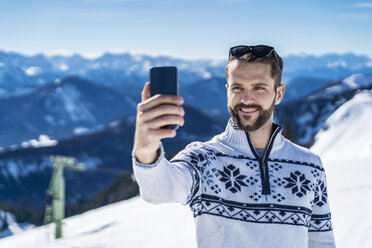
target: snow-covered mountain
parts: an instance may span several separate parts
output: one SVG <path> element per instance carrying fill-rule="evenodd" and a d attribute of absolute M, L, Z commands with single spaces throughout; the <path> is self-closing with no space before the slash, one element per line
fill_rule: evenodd
<path fill-rule="evenodd" d="M 0 146 L 5 148 L 14 145 L 20 147 L 32 146 L 33 140 L 37 140 L 39 136 L 48 137 L 53 140 L 59 140 L 89 132 L 94 132 L 101 128 L 112 120 L 135 114 L 137 102 L 131 97 L 106 86 L 97 84 L 93 82 L 75 77 L 68 77 L 61 80 L 57 80 L 53 83 L 43 85 L 38 87 L 32 92 L 14 97 L 8 97 L 0 98 L 0 129 L 8 131 L 0 133 Z"/>
<path fill-rule="evenodd" d="M 291 55 L 284 58 L 284 81 L 289 81 L 294 78 L 299 76 L 302 77 L 312 77 L 323 78 L 333 80 L 340 80 L 352 74 L 358 73 L 371 74 L 372 64 L 371 57 L 360 55 L 356 55 L 352 53 L 348 53 L 344 54 L 327 54 L 319 56 L 309 55 L 311 54 Z"/>
<path fill-rule="evenodd" d="M 119 88 L 136 87 L 140 87 L 148 80 L 150 67 L 155 66 L 173 65 L 178 67 L 179 71 L 179 80 L 181 85 L 185 85 L 213 77 L 224 78 L 224 68 L 226 64 L 226 60 L 214 60 L 210 59 L 198 60 L 188 60 L 166 56 L 154 56 L 125 53 L 118 54 L 106 53 L 101 56 L 94 59 L 88 59 L 77 54 L 70 56 L 45 56 L 41 54 L 31 56 L 27 56 L 17 53 L 0 51 L 0 95 L 18 94 L 30 89 L 34 86 L 51 82 L 57 79 L 72 75 L 76 75 L 105 85 Z M 288 82 L 297 77 L 316 77 L 322 79 L 330 80 L 341 79 L 355 73 L 361 73 L 372 74 L 372 59 L 367 56 L 349 53 L 347 54 L 327 54 L 320 56 L 307 55 L 303 54 L 284 57 L 285 64 L 283 78 L 284 82 Z"/>
<path fill-rule="evenodd" d="M 309 146 L 313 140 L 314 136 L 320 131 L 328 117 L 339 107 L 350 99 L 361 90 L 367 89 L 372 89 L 372 76 L 367 74 L 354 74 L 340 81 L 336 81 L 301 98 L 289 102 L 285 102 L 277 106 L 276 119 L 287 128 L 291 129 L 292 133 L 291 139 L 300 144 L 305 146 Z M 291 87 L 292 84 L 287 87 Z"/>
<path fill-rule="evenodd" d="M 141 85 L 149 79 L 149 69 L 154 66 L 160 66 L 171 65 L 179 67 L 179 79 L 182 84 L 187 84 L 203 78 L 208 78 L 212 75 L 220 76 L 224 74 L 223 68 L 226 61 L 206 60 L 187 60 L 163 56 L 136 55 L 128 53 L 116 54 L 106 53 L 99 57 L 94 59 L 88 59 L 76 54 L 72 56 L 54 56 L 48 57 L 40 54 L 33 56 L 25 56 L 21 54 L 4 52 L 0 51 L 0 88 L 2 88 L 2 94 L 15 92 L 19 86 L 27 86 L 44 84 L 67 76 L 76 75 L 108 86 L 117 87 L 126 87 L 136 85 Z"/>
<path fill-rule="evenodd" d="M 307 77 L 303 76 L 294 78 L 285 84 L 286 87 L 285 92 L 285 96 L 283 99 L 283 103 L 286 103 L 295 100 L 297 100 L 313 92 L 321 89 L 325 87 L 332 82 L 328 79 L 320 78 L 314 76 L 310 77 Z"/>
<path fill-rule="evenodd" d="M 55 140 L 67 138 L 84 133 L 97 131 L 110 121 L 114 119 L 135 114 L 140 90 L 132 90 L 121 91 L 76 77 L 68 77 L 61 80 L 57 80 L 53 83 L 36 87 L 37 90 L 18 96 L 0 98 L 0 113 L 4 118 L 0 119 L 0 127 L 8 131 L 0 134 L 0 147 L 6 148 L 11 145 L 26 146 L 37 143 L 40 136 Z M 341 81 L 332 82 L 318 78 L 296 78 L 287 85 L 285 99 L 290 98 L 277 107 L 277 120 L 283 125 L 290 120 L 295 132 L 293 139 L 303 145 L 308 145 L 332 112 L 343 103 L 348 100 L 360 89 L 372 88 L 372 75 L 359 73 L 350 76 Z M 195 106 L 208 115 L 215 119 L 226 120 L 229 116 L 226 106 L 226 90 L 224 77 L 213 77 L 198 81 L 180 87 L 180 93 L 185 99 L 185 103 Z M 134 91 L 138 96 L 132 96 Z"/>
<path fill-rule="evenodd" d="M 363 91 L 355 95 L 351 100 L 350 100 L 337 109 L 325 123 L 324 128 L 315 136 L 315 143 L 312 147 L 313 151 L 318 153 L 323 159 L 328 160 L 334 158 L 340 159 L 365 158 L 372 156 L 372 134 L 371 130 L 372 126 L 372 91 Z"/>
<path fill-rule="evenodd" d="M 337 248 L 369 248 L 372 242 L 372 228 L 371 224 L 372 214 L 370 207 L 372 203 L 372 184 L 371 180 L 372 170 L 372 131 L 371 127 L 372 101 L 372 90 L 357 93 L 351 100 L 340 106 L 326 121 L 326 128 L 320 131 L 312 148 L 313 152 L 321 155 L 328 179 L 328 192 Z M 106 247 L 160 247 L 165 248 L 169 247 L 191 248 L 196 246 L 195 230 L 190 209 L 177 204 L 165 204 L 156 206 L 143 202 L 140 198 L 136 197 L 129 200 L 110 205 L 76 216 L 64 219 L 64 238 L 57 240 L 53 239 L 54 225 L 38 227 L 0 240 L 0 247 L 14 248 L 39 247 L 67 248 Z"/>
<path fill-rule="evenodd" d="M 149 79 L 149 68 L 153 66 L 174 65 L 178 67 L 180 87 L 179 93 L 184 97 L 187 104 L 200 108 L 215 119 L 224 120 L 229 116 L 226 107 L 226 96 L 224 68 L 226 61 L 209 59 L 199 60 L 188 60 L 163 56 L 153 56 L 124 53 L 118 54 L 106 53 L 94 59 L 88 59 L 77 54 L 70 56 L 45 56 L 41 54 L 33 56 L 26 56 L 16 53 L 0 51 L 0 115 L 5 117 L 0 120 L 0 128 L 9 131 L 0 135 L 0 147 L 6 148 L 11 145 L 20 146 L 23 142 L 25 146 L 38 142 L 40 136 L 54 140 L 58 140 L 78 134 L 95 131 L 116 117 L 135 113 L 135 106 L 138 101 L 143 84 Z M 351 75 L 362 75 L 364 82 L 372 75 L 372 59 L 362 55 L 356 55 L 351 54 L 328 54 L 321 56 L 303 55 L 292 55 L 284 58 L 285 63 L 283 79 L 287 87 L 286 94 L 283 104 L 301 99 L 317 90 L 321 90 L 332 82 L 339 82 L 344 78 Z M 307 144 L 320 128 L 321 124 L 311 132 L 302 129 L 295 135 L 295 140 L 302 144 Z M 81 84 L 63 83 L 72 76 L 77 81 L 81 78 L 93 84 Z M 350 89 L 353 85 L 347 82 L 343 85 Z M 278 118 L 283 122 L 288 116 L 281 119 L 281 114 Z M 350 81 L 359 80 L 359 78 L 351 78 Z"/>

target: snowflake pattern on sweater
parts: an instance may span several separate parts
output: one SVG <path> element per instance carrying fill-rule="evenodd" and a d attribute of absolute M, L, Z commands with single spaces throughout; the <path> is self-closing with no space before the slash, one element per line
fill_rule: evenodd
<path fill-rule="evenodd" d="M 227 154 L 220 151 L 207 143 L 195 142 L 189 145 L 170 161 L 183 163 L 192 171 L 194 184 L 193 192 L 189 199 L 189 203 L 195 217 L 206 214 L 250 222 L 298 225 L 308 227 L 310 232 L 332 231 L 331 216 L 328 210 L 322 214 L 313 214 L 314 207 L 326 206 L 328 197 L 324 171 L 323 167 L 319 164 L 302 161 L 273 158 L 268 159 L 271 194 L 267 196 L 262 194 L 262 189 L 258 159 L 254 157 Z M 240 195 L 240 197 L 233 197 L 233 195 Z M 240 198 L 246 199 L 243 203 Z"/>

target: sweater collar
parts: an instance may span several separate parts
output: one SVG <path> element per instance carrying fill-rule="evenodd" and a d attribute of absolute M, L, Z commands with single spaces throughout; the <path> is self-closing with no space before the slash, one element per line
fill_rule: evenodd
<path fill-rule="evenodd" d="M 235 149 L 241 152 L 254 157 L 255 156 L 248 141 L 249 137 L 246 132 L 239 129 L 234 122 L 232 118 L 230 118 L 227 124 L 225 131 L 221 134 L 220 138 L 222 143 L 226 143 L 226 145 L 230 146 Z M 271 151 L 277 150 L 281 148 L 284 144 L 284 138 L 281 134 L 282 130 L 281 126 L 273 122 L 273 131 L 271 139 L 272 139 L 272 146 Z"/>

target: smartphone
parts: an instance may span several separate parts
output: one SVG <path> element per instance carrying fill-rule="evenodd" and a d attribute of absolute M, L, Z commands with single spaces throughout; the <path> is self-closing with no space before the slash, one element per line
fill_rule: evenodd
<path fill-rule="evenodd" d="M 151 96 L 153 96 L 157 94 L 168 95 L 178 95 L 178 89 L 177 72 L 177 68 L 172 66 L 168 66 L 170 67 L 154 67 L 150 69 L 150 88 Z M 160 128 L 166 128 L 177 129 L 179 125 L 167 125 Z"/>

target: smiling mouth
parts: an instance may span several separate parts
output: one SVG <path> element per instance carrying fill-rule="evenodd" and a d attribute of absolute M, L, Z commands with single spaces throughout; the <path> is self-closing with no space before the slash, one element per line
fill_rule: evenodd
<path fill-rule="evenodd" d="M 244 114 L 251 114 L 256 112 L 257 110 L 258 112 L 258 108 L 238 108 L 240 109 L 238 110 Z"/>

